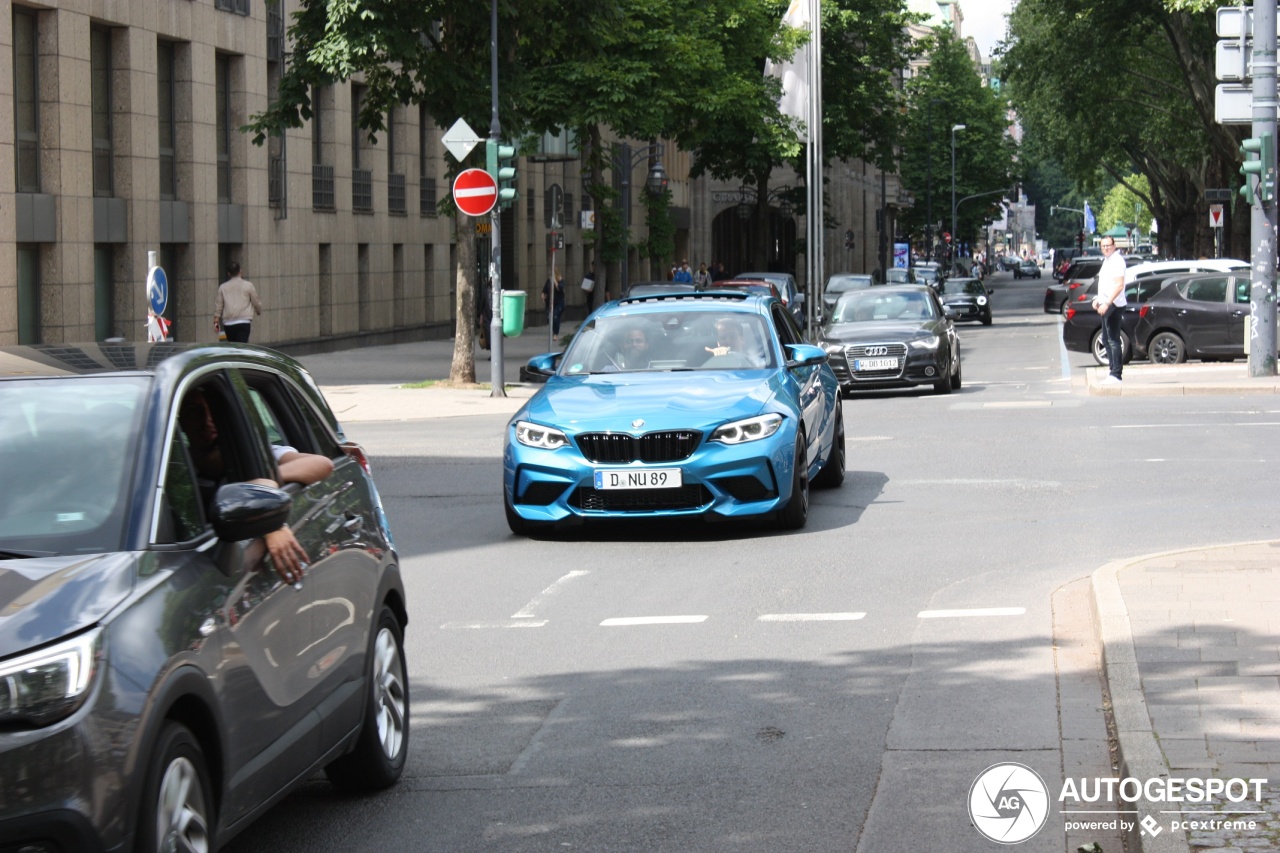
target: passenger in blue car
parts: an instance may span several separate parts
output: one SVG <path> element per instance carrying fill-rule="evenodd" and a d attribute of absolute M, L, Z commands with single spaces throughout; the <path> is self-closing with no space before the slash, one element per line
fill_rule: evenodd
<path fill-rule="evenodd" d="M 737 319 L 722 317 L 715 322 L 716 344 L 705 348 L 712 358 L 736 356 L 733 360 L 745 362 L 740 366 L 759 367 L 763 366 L 764 361 L 758 348 L 747 346 L 741 322 Z M 723 366 L 730 366 L 727 362 L 723 362 Z"/>

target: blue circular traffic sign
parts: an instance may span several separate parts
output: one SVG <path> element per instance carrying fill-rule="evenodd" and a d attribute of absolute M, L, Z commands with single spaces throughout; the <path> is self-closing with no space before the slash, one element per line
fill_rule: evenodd
<path fill-rule="evenodd" d="M 162 315 L 167 306 L 168 292 L 168 286 L 167 277 L 162 267 L 156 266 L 149 271 L 147 281 L 147 296 L 152 312 L 157 315 Z"/>

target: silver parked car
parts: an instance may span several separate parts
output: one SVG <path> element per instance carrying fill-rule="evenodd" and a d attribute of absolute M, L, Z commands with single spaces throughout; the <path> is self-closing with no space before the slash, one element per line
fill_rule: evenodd
<path fill-rule="evenodd" d="M 402 636 L 408 619 L 396 552 L 364 452 L 346 439 L 314 383 L 296 362 L 273 351 L 245 345 L 103 344 L 0 348 L 0 509 L 0 849 L 18 851 L 213 851 L 320 768 L 340 787 L 377 790 L 397 782 L 407 757 L 409 696 Z"/>

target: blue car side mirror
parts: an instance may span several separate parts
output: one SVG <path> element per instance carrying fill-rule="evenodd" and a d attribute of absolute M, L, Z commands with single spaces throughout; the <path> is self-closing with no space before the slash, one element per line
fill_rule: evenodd
<path fill-rule="evenodd" d="M 788 358 L 787 368 L 818 365 L 827 361 L 827 352 L 818 346 L 803 344 L 787 344 L 784 348 Z"/>

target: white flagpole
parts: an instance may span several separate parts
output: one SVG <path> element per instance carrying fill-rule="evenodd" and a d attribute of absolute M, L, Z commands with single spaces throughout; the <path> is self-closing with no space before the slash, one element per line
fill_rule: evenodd
<path fill-rule="evenodd" d="M 822 89 L 821 0 L 811 0 L 812 46 L 809 87 L 811 124 L 810 138 L 813 142 L 815 214 L 814 274 L 811 280 L 809 301 L 812 306 L 818 304 L 824 281 L 825 257 L 825 227 L 823 163 Z"/>

